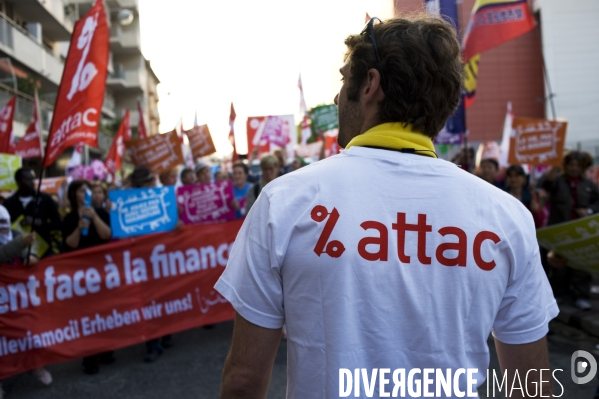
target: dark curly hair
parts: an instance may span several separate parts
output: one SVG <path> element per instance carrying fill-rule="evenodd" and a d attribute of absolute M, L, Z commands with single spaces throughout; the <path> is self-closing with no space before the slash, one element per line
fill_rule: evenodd
<path fill-rule="evenodd" d="M 380 71 L 382 76 L 381 83 L 385 98 L 380 102 L 379 123 L 401 122 L 413 125 L 414 129 L 430 137 L 435 137 L 445 124 L 446 120 L 454 113 L 459 103 L 463 79 L 463 68 L 459 43 L 454 28 L 441 19 L 433 18 L 420 14 L 407 18 L 393 18 L 373 26 L 378 50 L 381 58 Z M 347 95 L 350 101 L 358 101 L 359 91 L 366 78 L 368 70 L 372 68 L 379 69 L 373 45 L 367 32 L 360 35 L 349 35 L 345 41 L 347 48 L 345 62 L 349 65 L 350 73 Z"/>

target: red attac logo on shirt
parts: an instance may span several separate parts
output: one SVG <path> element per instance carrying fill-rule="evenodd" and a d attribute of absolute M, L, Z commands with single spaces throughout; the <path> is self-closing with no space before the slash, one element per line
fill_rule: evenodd
<path fill-rule="evenodd" d="M 440 236 L 449 240 L 438 245 L 434 253 L 430 255 L 426 253 L 428 234 L 433 232 L 433 226 L 427 223 L 427 214 L 417 214 L 416 223 L 409 223 L 407 213 L 397 212 L 395 222 L 391 223 L 391 229 L 396 231 L 397 253 L 398 260 L 404 264 L 410 264 L 414 256 L 407 253 L 405 245 L 407 233 L 417 234 L 417 243 L 416 254 L 417 262 L 423 265 L 431 265 L 434 255 L 438 264 L 445 266 L 457 266 L 466 267 L 468 255 L 468 238 L 466 233 L 462 228 L 451 226 L 442 227 L 436 231 Z M 311 212 L 311 219 L 318 223 L 326 222 L 314 248 L 314 252 L 319 256 L 325 253 L 331 257 L 338 258 L 342 256 L 345 251 L 345 245 L 339 240 L 329 240 L 341 216 L 335 207 L 330 212 L 323 205 L 316 205 Z M 369 261 L 389 261 L 389 230 L 386 225 L 380 222 L 369 220 L 359 224 L 364 231 L 373 230 L 379 233 L 375 236 L 367 236 L 360 239 L 357 245 L 357 251 L 360 257 Z M 488 245 L 498 244 L 501 240 L 497 234 L 489 231 L 480 231 L 475 235 L 472 246 L 472 255 L 477 266 L 482 270 L 489 271 L 495 269 L 496 263 L 491 257 L 482 255 L 483 244 Z M 409 219 L 414 219 L 411 215 Z"/>
<path fill-rule="evenodd" d="M 130 130 L 130 111 L 127 110 L 122 120 L 118 131 L 114 139 L 106 159 L 105 161 L 105 165 L 109 173 L 114 177 L 116 173 L 121 167 L 122 160 L 125 150 L 124 140 L 130 138 L 131 135 Z"/>
<path fill-rule="evenodd" d="M 98 130 L 105 89 L 109 49 L 109 29 L 104 8 L 102 1 L 97 1 L 84 18 L 76 22 L 57 98 L 54 115 L 48 138 L 44 167 L 51 165 L 65 149 L 80 143 L 96 147 L 98 146 Z"/>
<path fill-rule="evenodd" d="M 16 104 L 16 96 L 12 96 L 14 97 L 0 110 L 0 153 L 14 154 L 13 134 L 13 122 L 14 112 Z"/>

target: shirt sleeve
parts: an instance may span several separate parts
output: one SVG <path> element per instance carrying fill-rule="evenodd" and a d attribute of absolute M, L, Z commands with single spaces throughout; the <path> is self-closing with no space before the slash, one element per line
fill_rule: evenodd
<path fill-rule="evenodd" d="M 237 312 L 248 321 L 261 327 L 274 329 L 281 328 L 284 323 L 283 291 L 279 260 L 276 255 L 274 239 L 276 235 L 273 231 L 273 225 L 270 220 L 270 203 L 267 195 L 261 195 L 253 206 L 242 227 L 233 245 L 226 268 L 214 288 L 229 301 Z"/>
<path fill-rule="evenodd" d="M 533 255 L 524 268 L 511 277 L 501 303 L 493 325 L 493 336 L 503 343 L 510 344 L 522 344 L 534 342 L 542 338 L 547 334 L 549 321 L 557 316 L 559 311 L 547 278 L 541 264 L 538 246 Z"/>

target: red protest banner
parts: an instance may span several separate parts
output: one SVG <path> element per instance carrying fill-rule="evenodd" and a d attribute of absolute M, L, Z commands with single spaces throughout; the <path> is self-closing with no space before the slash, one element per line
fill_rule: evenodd
<path fill-rule="evenodd" d="M 228 302 L 213 289 L 226 264 L 231 247 L 242 221 L 181 228 L 174 232 L 138 237 L 42 260 L 32 268 L 0 267 L 0 359 L 0 379 L 41 367 L 46 364 L 64 361 L 139 343 L 168 334 L 204 325 L 230 320 L 234 317 L 234 311 Z"/>
<path fill-rule="evenodd" d="M 35 158 L 42 158 L 42 150 L 41 127 L 39 115 L 39 103 L 37 94 L 37 90 L 34 97 L 33 118 L 24 135 L 15 146 L 14 154 L 21 156 L 22 159 Z"/>
<path fill-rule="evenodd" d="M 16 99 L 17 99 L 16 95 L 10 99 L 2 109 L 0 109 L 0 153 L 14 154 L 13 133 L 13 123 L 14 113 L 16 105 Z"/>
<path fill-rule="evenodd" d="M 70 45 L 56 102 L 52 123 L 50 128 L 43 167 L 51 165 L 60 154 L 67 148 L 82 143 L 95 147 L 99 146 L 97 135 L 105 89 L 109 48 L 109 29 L 103 2 L 96 0 L 95 4 L 87 14 L 75 24 Z"/>
<path fill-rule="evenodd" d="M 124 151 L 124 141 L 126 138 L 131 136 L 130 129 L 130 113 L 127 108 L 125 115 L 122 120 L 117 133 L 114 138 L 108 154 L 105 161 L 106 168 L 113 178 L 118 170 L 121 168 L 122 158 Z"/>
<path fill-rule="evenodd" d="M 138 101 L 137 105 L 138 107 L 138 139 L 144 139 L 148 137 L 147 129 L 146 128 L 145 124 L 143 111 L 141 105 L 142 104 Z"/>
<path fill-rule="evenodd" d="M 552 121 L 543 119 L 521 118 L 516 117 L 513 121 L 508 160 L 509 164 L 515 164 L 550 165 L 557 166 L 561 165 L 567 125 L 566 121 Z"/>
<path fill-rule="evenodd" d="M 189 141 L 189 145 L 191 149 L 194 160 L 202 157 L 208 155 L 215 153 L 216 151 L 210 132 L 207 125 L 202 125 L 200 126 L 195 126 L 191 129 L 184 132 L 187 134 Z"/>
<path fill-rule="evenodd" d="M 181 146 L 176 131 L 172 131 L 168 133 L 155 135 L 143 139 L 126 141 L 125 146 L 129 149 L 133 163 L 137 166 L 141 165 L 145 165 L 156 174 L 173 168 L 180 164 L 184 163 Z"/>

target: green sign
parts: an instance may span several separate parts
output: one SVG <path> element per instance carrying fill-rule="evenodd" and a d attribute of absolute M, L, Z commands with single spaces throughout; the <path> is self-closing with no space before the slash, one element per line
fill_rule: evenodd
<path fill-rule="evenodd" d="M 338 128 L 338 115 L 337 106 L 333 104 L 329 105 L 318 106 L 313 108 L 310 113 L 311 125 L 313 132 L 317 133 L 321 133 Z"/>
<path fill-rule="evenodd" d="M 569 266 L 581 269 L 592 271 L 599 272 L 599 214 L 598 214 L 543 228 L 537 230 L 537 237 L 540 245 L 548 250 L 552 250 L 557 254 L 567 259 Z"/>
<path fill-rule="evenodd" d="M 17 170 L 21 167 L 21 157 L 15 155 L 5 154 L 1 153 L 0 156 L 0 190 L 15 190 L 18 188 L 16 183 L 14 179 L 14 175 Z"/>

